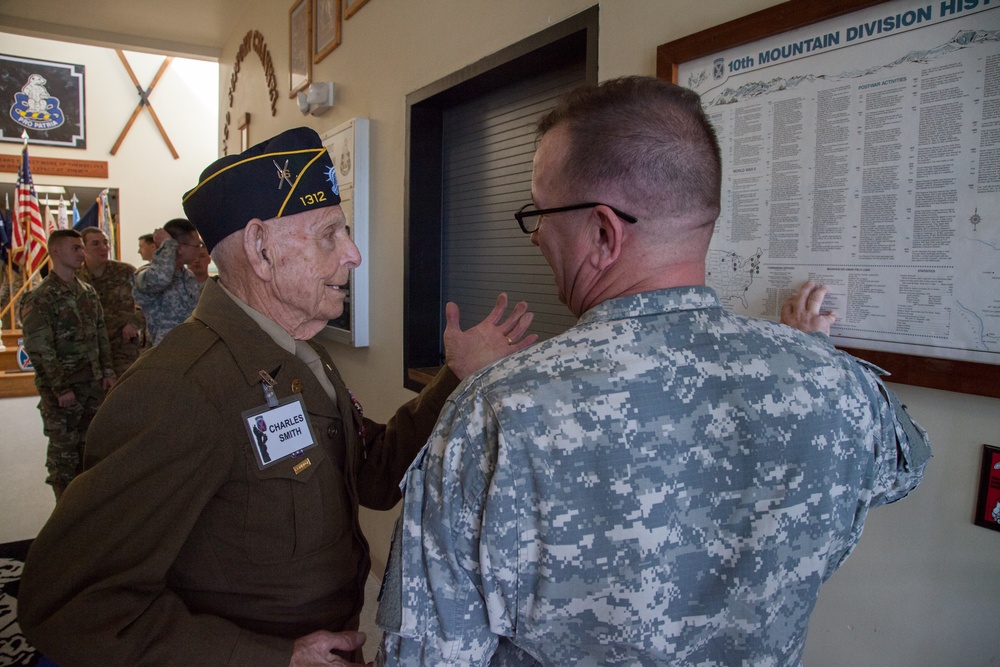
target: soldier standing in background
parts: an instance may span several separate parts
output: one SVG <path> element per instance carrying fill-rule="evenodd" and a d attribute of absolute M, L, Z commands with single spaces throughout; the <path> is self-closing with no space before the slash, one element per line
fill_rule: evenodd
<path fill-rule="evenodd" d="M 157 248 L 156 244 L 151 233 L 140 235 L 138 241 L 138 251 L 143 261 L 148 263 L 151 259 Z"/>
<path fill-rule="evenodd" d="M 130 264 L 109 259 L 109 245 L 107 237 L 99 228 L 91 227 L 81 231 L 84 246 L 85 262 L 76 274 L 81 280 L 93 286 L 99 296 L 104 315 L 107 333 L 111 347 L 115 374 L 120 377 L 141 353 L 140 335 L 145 326 L 143 315 L 137 308 L 132 293 L 136 269 Z"/>
<path fill-rule="evenodd" d="M 39 286 L 26 293 L 22 299 L 20 311 L 25 347 L 35 369 L 35 382 L 40 395 L 39 407 L 45 434 L 49 439 L 46 464 L 49 474 L 45 482 L 52 485 L 57 501 L 70 482 L 82 471 L 85 434 L 105 394 L 116 381 L 101 303 L 94 288 L 80 281 L 75 274 L 85 261 L 82 236 L 76 230 L 56 230 L 50 236 L 47 244 L 53 268 Z"/>
<path fill-rule="evenodd" d="M 194 275 L 200 287 L 203 288 L 209 277 L 209 266 L 212 261 L 210 253 L 204 247 L 200 249 L 198 254 L 194 260 L 188 263 L 188 268 Z"/>
<path fill-rule="evenodd" d="M 192 272 L 184 266 L 195 259 L 198 253 L 204 246 L 196 229 L 187 219 L 177 218 L 167 222 L 162 229 L 155 230 L 154 239 L 158 247 L 150 263 L 140 268 L 135 275 L 134 299 L 145 315 L 152 345 L 157 345 L 168 331 L 185 320 L 192 312 L 200 296 L 201 288 Z"/>
<path fill-rule="evenodd" d="M 23 279 L 17 266 L 12 267 L 10 277 L 8 281 L 8 274 L 5 265 L 0 264 L 0 312 L 6 307 L 12 295 L 16 295 L 23 284 Z M 11 311 L 0 320 L 0 327 L 4 328 L 16 325 L 16 315 L 17 309 L 15 306 Z"/>

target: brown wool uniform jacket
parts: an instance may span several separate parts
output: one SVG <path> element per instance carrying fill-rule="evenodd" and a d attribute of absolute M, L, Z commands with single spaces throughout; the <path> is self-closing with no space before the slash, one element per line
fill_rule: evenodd
<path fill-rule="evenodd" d="M 358 521 L 358 505 L 387 510 L 399 500 L 398 482 L 428 437 L 442 406 L 459 381 L 446 367 L 418 397 L 401 407 L 385 426 L 361 417 L 330 358 L 320 351 L 338 398 L 335 406 L 306 364 L 277 345 L 211 280 L 192 317 L 136 362 L 109 395 L 87 434 L 86 470 L 69 488 L 30 550 L 20 587 L 19 620 L 30 642 L 62 667 L 164 665 L 287 667 L 294 639 L 319 629 L 335 631 L 356 628 L 371 560 Z M 261 470 L 241 413 L 266 405 L 259 371 L 271 374 L 279 401 L 300 387 L 317 447 Z"/>

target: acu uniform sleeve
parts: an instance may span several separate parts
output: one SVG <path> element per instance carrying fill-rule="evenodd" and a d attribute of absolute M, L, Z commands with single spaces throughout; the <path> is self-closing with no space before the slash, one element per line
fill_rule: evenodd
<path fill-rule="evenodd" d="M 873 397 L 879 428 L 876 438 L 876 475 L 871 508 L 897 501 L 903 498 L 921 482 L 927 464 L 931 457 L 930 445 L 927 431 L 914 421 L 895 393 L 886 387 L 880 375 L 888 375 L 885 371 L 862 360 L 856 360 L 859 366 L 859 372 L 868 383 L 868 393 Z"/>
<path fill-rule="evenodd" d="M 493 411 L 480 395 L 461 394 L 448 404 L 427 446 L 406 474 L 403 512 L 397 523 L 377 619 L 385 634 L 375 665 L 487 665 L 498 648 L 500 636 L 512 636 L 517 581 L 503 576 L 506 567 L 513 567 L 517 557 L 515 498 L 513 484 L 496 473 L 500 436 Z"/>
<path fill-rule="evenodd" d="M 164 291 L 170 284 L 173 278 L 178 242 L 171 238 L 167 238 L 161 245 L 154 254 L 150 262 L 138 270 L 135 276 L 135 291 L 138 300 L 140 293 L 144 296 L 155 296 Z"/>

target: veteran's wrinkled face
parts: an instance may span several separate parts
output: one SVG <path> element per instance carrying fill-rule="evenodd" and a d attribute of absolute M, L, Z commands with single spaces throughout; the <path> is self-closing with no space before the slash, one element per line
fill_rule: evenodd
<path fill-rule="evenodd" d="M 327 321 L 339 317 L 343 312 L 350 270 L 360 265 L 361 259 L 358 249 L 350 236 L 343 211 L 339 204 L 268 221 L 268 248 L 263 249 L 272 267 L 271 294 L 284 314 L 282 325 L 297 338 L 309 338 L 325 326 Z M 303 325 L 313 333 L 304 335 Z"/>

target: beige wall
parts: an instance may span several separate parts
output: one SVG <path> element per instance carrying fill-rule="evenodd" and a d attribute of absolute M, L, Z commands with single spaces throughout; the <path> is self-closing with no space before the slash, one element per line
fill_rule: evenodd
<path fill-rule="evenodd" d="M 1000 400 L 896 385 L 904 402 L 932 435 L 936 451 L 924 484 L 905 502 L 873 512 L 857 553 L 825 586 L 812 621 L 805 662 L 809 667 L 852 665 L 920 666 L 1000 664 L 1000 534 L 971 524 L 981 443 L 1000 444 Z M 306 124 L 322 132 L 356 116 L 371 118 L 371 217 L 369 265 L 371 274 L 371 346 L 361 351 L 334 345 L 331 349 L 347 382 L 372 418 L 384 419 L 413 394 L 402 388 L 404 111 L 405 95 L 593 5 L 589 0 L 372 0 L 343 26 L 343 44 L 314 68 L 314 80 L 331 80 L 337 83 L 337 105 L 322 118 L 303 117 L 284 93 L 272 118 L 259 60 L 251 53 L 241 67 L 231 116 L 251 112 L 251 141 L 258 141 L 285 128 Z M 600 3 L 600 79 L 631 73 L 655 74 L 655 46 L 773 4 L 773 0 L 707 0 L 695 3 L 672 0 L 606 0 Z M 241 39 L 249 29 L 263 32 L 283 91 L 287 90 L 287 3 L 252 0 L 245 14 L 236 21 L 220 62 L 220 116 L 225 116 L 231 70 Z M 395 513 L 364 512 L 363 519 L 376 559 L 384 559 Z M 40 457 L 37 448 L 30 454 L 0 432 L 0 470 L 23 456 Z M 31 413 L 29 399 L 0 402 L 3 418 L 15 410 Z M 167 151 L 154 133 L 141 144 L 148 153 Z M 183 134 L 169 129 L 172 140 Z M 231 147 L 237 129 L 230 128 Z"/>

